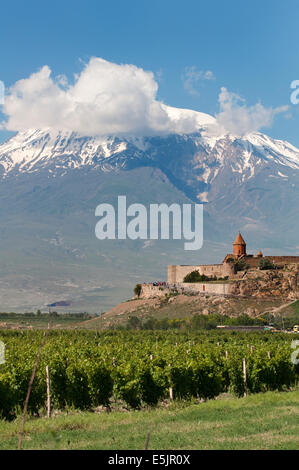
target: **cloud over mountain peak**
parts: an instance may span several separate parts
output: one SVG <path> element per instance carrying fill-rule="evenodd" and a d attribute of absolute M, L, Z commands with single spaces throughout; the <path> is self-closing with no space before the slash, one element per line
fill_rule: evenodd
<path fill-rule="evenodd" d="M 169 107 L 157 99 L 158 84 L 153 73 L 131 64 L 116 64 L 94 56 L 84 66 L 80 74 L 75 75 L 73 83 L 69 82 L 65 76 L 52 77 L 51 69 L 46 65 L 27 78 L 19 80 L 10 88 L 3 107 L 3 112 L 7 118 L 2 127 L 10 131 L 23 131 L 29 129 L 40 129 L 49 128 L 76 132 L 84 136 L 107 135 L 141 135 L 145 136 L 175 133 L 186 134 L 198 131 L 199 127 L 208 126 L 212 134 L 231 133 L 241 135 L 270 126 L 275 114 L 285 111 L 285 107 L 273 109 L 264 107 L 259 103 L 249 108 L 241 101 L 240 97 L 222 87 L 219 97 L 220 111 L 216 118 L 200 112 Z M 210 70 L 207 76 L 212 77 Z"/>
<path fill-rule="evenodd" d="M 3 109 L 8 118 L 4 125 L 7 130 L 21 131 L 31 128 L 52 128 L 75 131 L 84 135 L 129 134 L 145 135 L 181 132 L 193 132 L 198 126 L 196 114 L 176 113 L 174 119 L 170 116 L 165 105 L 156 99 L 158 86 L 153 73 L 129 64 L 118 65 L 99 58 L 93 57 L 84 67 L 81 73 L 75 77 L 74 84 L 70 84 L 65 77 L 52 78 L 50 68 L 46 65 L 28 78 L 20 80 L 11 87 L 10 92 L 5 101 Z"/>

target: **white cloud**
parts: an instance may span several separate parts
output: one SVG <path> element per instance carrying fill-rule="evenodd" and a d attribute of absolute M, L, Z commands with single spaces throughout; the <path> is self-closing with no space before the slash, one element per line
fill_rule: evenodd
<path fill-rule="evenodd" d="M 220 111 L 216 116 L 216 118 L 219 128 L 219 132 L 226 132 L 234 135 L 241 136 L 245 135 L 251 132 L 256 132 L 265 127 L 269 128 L 272 125 L 275 115 L 286 111 L 290 108 L 287 106 L 283 106 L 275 108 L 266 108 L 260 103 L 247 107 L 244 99 L 243 99 L 238 95 L 229 91 L 223 87 L 219 95 Z"/>
<path fill-rule="evenodd" d="M 16 82 L 10 89 L 3 108 L 3 113 L 8 117 L 4 125 L 7 130 L 18 131 L 29 129 L 50 128 L 75 131 L 82 135 L 146 135 L 176 133 L 187 133 L 196 132 L 200 125 L 214 121 L 212 117 L 203 113 L 187 110 L 181 110 L 167 106 L 156 99 L 158 84 L 153 73 L 144 70 L 133 65 L 112 63 L 100 58 L 91 58 L 80 73 L 74 77 L 74 84 L 69 84 L 64 74 L 52 79 L 50 67 L 45 66 L 28 78 Z M 157 73 L 157 78 L 161 80 L 161 73 Z"/>
<path fill-rule="evenodd" d="M 104 134 L 146 134 L 170 132 L 176 132 L 179 126 L 185 133 L 194 131 L 196 120 L 184 119 L 179 124 L 170 119 L 164 104 L 156 100 L 158 85 L 154 78 L 154 74 L 132 65 L 118 65 L 99 58 L 91 58 L 79 75 L 75 76 L 75 84 L 69 84 L 64 75 L 52 79 L 50 67 L 45 66 L 28 78 L 20 80 L 12 86 L 6 99 L 3 111 L 7 118 L 5 125 L 6 130 L 20 131 L 30 128 L 52 128 L 72 130 L 84 135 Z"/>
<path fill-rule="evenodd" d="M 196 87 L 197 83 L 202 80 L 214 80 L 215 78 L 212 71 L 204 71 L 198 70 L 196 66 L 192 66 L 190 67 L 186 67 L 182 76 L 182 78 L 185 90 L 192 95 L 199 96 L 200 94 L 198 90 Z"/>
<path fill-rule="evenodd" d="M 265 109 L 260 103 L 248 108 L 239 96 L 222 88 L 219 97 L 220 111 L 215 120 L 212 116 L 191 110 L 172 108 L 157 100 L 158 84 L 153 73 L 133 65 L 112 63 L 100 58 L 91 58 L 89 62 L 83 66 L 81 73 L 75 76 L 73 83 L 69 83 L 66 77 L 62 75 L 53 78 L 49 67 L 45 65 L 37 72 L 28 77 L 17 82 L 8 90 L 2 110 L 7 119 L 2 124 L 2 128 L 11 131 L 18 131 L 49 128 L 73 131 L 83 135 L 149 135 L 175 133 L 195 133 L 201 125 L 208 125 L 216 132 L 228 132 L 239 135 L 258 130 L 262 127 L 270 126 L 275 114 L 285 111 L 287 107 Z M 185 74 L 190 84 L 202 79 L 209 80 L 215 78 L 210 71 L 202 72 L 191 66 Z"/>

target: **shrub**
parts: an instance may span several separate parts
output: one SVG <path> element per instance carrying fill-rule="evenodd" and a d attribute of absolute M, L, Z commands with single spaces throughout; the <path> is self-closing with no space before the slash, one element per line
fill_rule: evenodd
<path fill-rule="evenodd" d="M 61 409 L 65 408 L 66 404 L 67 390 L 67 370 L 68 360 L 64 353 L 60 353 L 58 350 L 52 357 L 50 368 L 50 373 L 51 389 L 53 404 Z"/>
<path fill-rule="evenodd" d="M 14 417 L 15 415 L 14 411 L 16 403 L 15 401 L 15 397 L 13 389 L 11 385 L 11 378 L 9 373 L 1 373 L 0 376 L 0 418 L 10 419 Z"/>
<path fill-rule="evenodd" d="M 258 264 L 259 269 L 261 270 L 272 269 L 276 269 L 276 266 L 271 262 L 269 258 L 261 258 Z"/>
<path fill-rule="evenodd" d="M 123 365 L 116 370 L 114 374 L 114 391 L 117 398 L 124 400 L 127 404 L 133 408 L 139 408 L 141 404 L 141 397 L 140 382 L 138 379 L 138 374 L 134 363 L 131 362 Z"/>
<path fill-rule="evenodd" d="M 210 360 L 206 359 L 201 361 L 197 363 L 194 369 L 194 381 L 195 391 L 199 398 L 210 399 L 214 398 L 220 394 L 223 390 L 223 385 L 224 379 L 221 374 L 217 369 L 216 365 Z"/>
<path fill-rule="evenodd" d="M 141 371 L 140 376 L 141 397 L 144 402 L 151 406 L 156 405 L 161 397 L 162 398 L 165 392 L 165 386 L 163 382 L 163 369 L 161 374 L 160 368 L 156 368 L 152 371 L 148 366 Z"/>
<path fill-rule="evenodd" d="M 91 401 L 93 406 L 97 406 L 101 405 L 108 406 L 110 397 L 112 395 L 113 385 L 113 381 L 111 376 L 111 372 L 105 367 L 101 364 L 99 364 L 93 360 L 86 365 L 87 376 L 88 380 L 88 384 L 90 395 Z"/>
<path fill-rule="evenodd" d="M 184 277 L 183 282 L 189 283 L 202 282 L 207 282 L 217 280 L 217 276 L 209 277 L 204 274 L 201 275 L 198 270 L 196 270 L 189 273 Z"/>
<path fill-rule="evenodd" d="M 89 389 L 88 378 L 85 369 L 81 363 L 75 363 L 68 366 L 67 371 L 66 401 L 68 406 L 73 407 L 79 409 L 87 409 L 91 407 L 92 402 Z"/>
<path fill-rule="evenodd" d="M 128 321 L 126 325 L 128 329 L 140 329 L 142 327 L 142 323 L 140 319 L 139 318 L 135 316 L 131 316 Z"/>
<path fill-rule="evenodd" d="M 192 367 L 185 364 L 178 364 L 175 366 L 171 366 L 169 373 L 169 382 L 171 387 L 173 388 L 174 398 L 178 399 L 182 399 L 189 398 L 195 395 L 195 390 L 193 376 L 193 371 Z"/>

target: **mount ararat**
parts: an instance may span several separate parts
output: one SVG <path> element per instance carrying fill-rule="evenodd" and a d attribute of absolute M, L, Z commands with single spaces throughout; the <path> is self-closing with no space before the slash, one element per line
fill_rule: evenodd
<path fill-rule="evenodd" d="M 131 296 L 134 285 L 139 282 L 166 278 L 167 264 L 187 264 L 221 262 L 225 254 L 231 251 L 231 244 L 237 231 L 241 230 L 246 239 L 249 253 L 261 250 L 266 254 L 299 254 L 298 232 L 299 228 L 299 150 L 287 142 L 273 139 L 260 132 L 239 136 L 215 132 L 214 117 L 202 113 L 167 107 L 167 111 L 173 120 L 196 119 L 198 130 L 190 135 L 183 133 L 147 136 L 82 136 L 73 132 L 52 129 L 28 130 L 19 133 L 0 146 L 1 244 L 0 298 L 2 310 L 26 311 L 41 308 L 56 301 L 67 301 L 71 305 L 63 310 L 100 312 Z M 198 251 L 189 252 L 183 250 L 183 240 L 112 240 L 98 241 L 94 232 L 96 222 L 95 207 L 104 202 L 117 205 L 118 195 L 126 195 L 128 204 L 136 202 L 146 205 L 153 203 L 204 203 L 204 247 Z"/>

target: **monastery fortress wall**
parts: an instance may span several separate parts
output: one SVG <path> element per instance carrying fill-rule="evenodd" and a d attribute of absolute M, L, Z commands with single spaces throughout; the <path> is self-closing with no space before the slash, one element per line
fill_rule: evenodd
<path fill-rule="evenodd" d="M 201 275 L 205 275 L 211 277 L 215 276 L 218 278 L 223 278 L 227 276 L 231 277 L 234 273 L 234 268 L 232 263 L 222 263 L 224 264 L 202 265 L 187 266 L 181 265 L 176 265 L 168 266 L 168 283 L 174 284 L 179 283 L 183 283 L 184 277 L 188 274 L 193 271 L 198 271 Z"/>
<path fill-rule="evenodd" d="M 241 234 L 239 232 L 233 244 L 233 254 L 227 254 L 221 264 L 201 265 L 195 265 L 191 266 L 183 265 L 174 265 L 168 266 L 168 283 L 175 284 L 182 283 L 186 275 L 193 271 L 198 271 L 200 275 L 205 275 L 211 277 L 215 276 L 218 278 L 223 278 L 227 276 L 233 280 L 235 277 L 234 261 L 242 260 L 251 268 L 257 268 L 260 261 L 263 257 L 262 251 L 256 254 L 247 254 L 246 249 L 246 244 Z M 266 256 L 271 262 L 277 265 L 283 265 L 295 263 L 299 263 L 299 256 Z"/>

